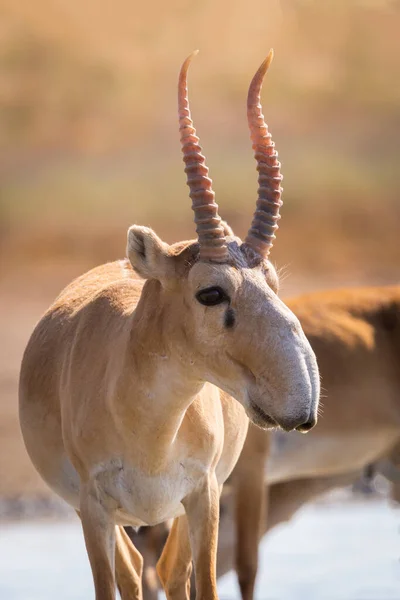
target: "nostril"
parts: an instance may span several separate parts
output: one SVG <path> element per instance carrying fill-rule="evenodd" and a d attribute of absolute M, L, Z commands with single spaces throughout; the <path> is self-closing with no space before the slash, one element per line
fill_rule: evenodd
<path fill-rule="evenodd" d="M 312 417 L 305 423 L 296 427 L 296 430 L 303 433 L 307 433 L 309 431 L 316 425 L 317 421 L 317 419 L 313 417 Z"/>

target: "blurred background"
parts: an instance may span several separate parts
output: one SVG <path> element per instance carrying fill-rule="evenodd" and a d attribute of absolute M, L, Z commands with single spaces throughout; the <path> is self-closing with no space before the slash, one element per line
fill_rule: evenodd
<path fill-rule="evenodd" d="M 190 93 L 192 113 L 208 161 L 221 214 L 241 237 L 248 229 L 256 200 L 257 178 L 246 122 L 246 98 L 248 83 L 271 46 L 276 56 L 263 88 L 264 112 L 283 164 L 284 196 L 281 226 L 272 259 L 284 270 L 283 295 L 341 285 L 399 283 L 400 170 L 399 166 L 400 86 L 400 2 L 387 0 L 225 0 L 196 2 L 176 0 L 141 3 L 125 0 L 35 0 L 0 0 L 0 337 L 0 508 L 3 521 L 47 512 L 57 514 L 63 510 L 33 470 L 22 445 L 17 418 L 17 380 L 22 353 L 34 325 L 61 288 L 88 267 L 124 256 L 126 231 L 131 223 L 150 225 L 168 242 L 193 237 L 194 229 L 179 146 L 176 99 L 177 77 L 182 60 L 196 47 L 201 51 L 190 69 Z"/>

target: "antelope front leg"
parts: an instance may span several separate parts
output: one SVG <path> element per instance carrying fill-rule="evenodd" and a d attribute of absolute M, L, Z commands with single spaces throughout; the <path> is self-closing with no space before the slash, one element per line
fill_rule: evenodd
<path fill-rule="evenodd" d="M 194 565 L 196 586 L 196 600 L 218 600 L 216 580 L 216 567 L 219 518 L 219 502 L 220 490 L 214 473 L 193 493 L 183 501 L 188 521 L 190 540 Z"/>
<path fill-rule="evenodd" d="M 241 455 L 235 468 L 233 478 L 235 489 L 236 556 L 236 567 L 242 600 L 253 600 L 258 566 L 258 548 L 262 530 L 266 515 L 266 508 L 267 498 L 264 480 L 265 467 L 270 445 L 270 438 L 269 434 L 250 423 L 249 431 Z"/>
<path fill-rule="evenodd" d="M 92 571 L 95 588 L 96 600 L 115 600 L 116 596 L 115 569 L 115 531 L 114 512 L 113 508 L 107 505 L 107 501 L 99 492 L 95 484 L 83 484 L 81 488 L 80 505 L 79 513 L 82 523 L 86 547 Z"/>

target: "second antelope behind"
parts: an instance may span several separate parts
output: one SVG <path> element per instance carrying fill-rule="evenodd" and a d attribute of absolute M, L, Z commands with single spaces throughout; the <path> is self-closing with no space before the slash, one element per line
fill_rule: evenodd
<path fill-rule="evenodd" d="M 20 381 L 20 421 L 26 447 L 35 467 L 52 489 L 75 508 L 81 519 L 96 592 L 96 600 L 115 600 L 117 583 L 123 600 L 141 599 L 142 559 L 122 526 L 154 525 L 174 517 L 172 529 L 157 568 L 168 599 L 188 599 L 190 574 L 194 562 L 197 599 L 216 600 L 216 559 L 220 490 L 239 457 L 250 419 L 262 428 L 280 426 L 286 430 L 308 431 L 315 423 L 319 392 L 319 378 L 315 356 L 296 317 L 277 296 L 278 278 L 268 258 L 281 208 L 280 165 L 259 105 L 262 80 L 272 58 L 271 52 L 251 82 L 248 98 L 248 120 L 259 173 L 258 203 L 247 237 L 243 243 L 218 216 L 218 208 L 190 114 L 187 93 L 188 58 L 181 69 L 178 96 L 181 142 L 198 234 L 197 240 L 168 245 L 147 227 L 133 226 L 128 231 L 127 259 L 98 267 L 74 281 L 62 292 L 38 324 L 24 353 Z"/>

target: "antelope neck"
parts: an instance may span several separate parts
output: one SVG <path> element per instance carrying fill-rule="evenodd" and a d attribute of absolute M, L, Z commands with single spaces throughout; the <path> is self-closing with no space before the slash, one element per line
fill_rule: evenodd
<path fill-rule="evenodd" d="M 129 429 L 131 438 L 133 431 L 135 445 L 148 448 L 152 456 L 146 456 L 146 462 L 157 464 L 168 458 L 169 452 L 176 438 L 183 419 L 188 408 L 201 391 L 205 382 L 200 379 L 191 367 L 191 358 L 179 332 L 174 331 L 175 339 L 168 339 L 172 334 L 165 322 L 162 305 L 154 301 L 143 306 L 143 294 L 133 315 L 131 332 L 126 354 L 124 371 L 116 398 L 115 412 L 119 415 L 119 422 L 126 434 Z M 149 445 L 149 438 L 155 441 Z"/>

